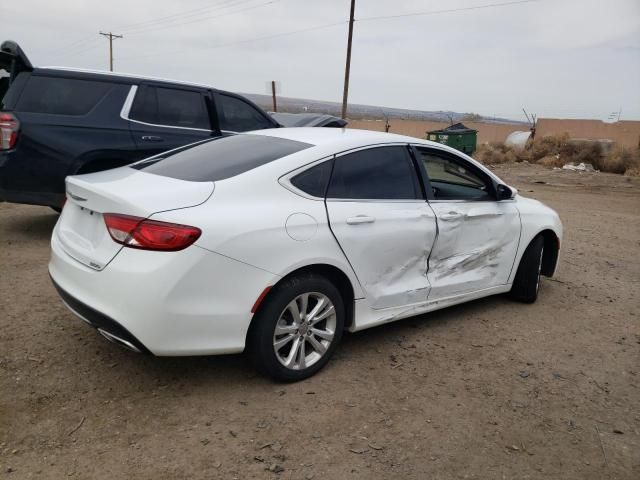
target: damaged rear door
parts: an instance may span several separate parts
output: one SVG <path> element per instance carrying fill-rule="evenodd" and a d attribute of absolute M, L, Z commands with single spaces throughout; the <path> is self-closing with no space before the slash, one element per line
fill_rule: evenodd
<path fill-rule="evenodd" d="M 436 215 L 438 226 L 438 235 L 429 260 L 428 278 L 431 285 L 430 300 L 466 293 L 507 284 L 514 261 L 519 241 L 521 226 L 520 217 L 514 201 L 510 200 L 496 201 L 493 184 L 490 177 L 465 159 L 444 151 L 423 147 L 416 147 L 417 153 L 425 168 L 431 193 L 429 202 Z"/>
<path fill-rule="evenodd" d="M 428 256 L 436 236 L 436 223 L 434 213 L 426 202 L 417 174 L 416 167 L 406 145 L 387 145 L 362 149 L 336 157 L 327 195 L 326 205 L 331 229 L 354 270 L 365 292 L 371 308 L 379 309 L 426 302 L 429 291 L 429 283 L 426 275 Z"/>

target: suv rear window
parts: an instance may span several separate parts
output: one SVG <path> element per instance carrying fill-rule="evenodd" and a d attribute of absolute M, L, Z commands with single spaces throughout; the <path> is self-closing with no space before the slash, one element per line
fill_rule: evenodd
<path fill-rule="evenodd" d="M 130 119 L 157 125 L 211 130 L 210 122 L 203 95 L 199 92 L 179 89 L 145 86 L 136 97 L 130 113 Z"/>
<path fill-rule="evenodd" d="M 73 79 L 41 76 L 31 76 L 21 96 L 15 111 L 24 112 L 63 115 L 84 115 L 90 112 L 111 88 L 112 84 L 104 82 Z"/>
<path fill-rule="evenodd" d="M 130 167 L 150 173 L 188 181 L 204 182 L 221 180 L 235 176 L 312 146 L 311 144 L 275 137 L 245 134 L 217 138 L 167 156 L 154 157 L 129 166 Z"/>
<path fill-rule="evenodd" d="M 223 112 L 223 117 L 220 122 L 220 128 L 227 131 L 240 132 L 263 129 L 274 128 L 276 124 L 271 122 L 257 109 L 248 103 L 236 97 L 220 93 L 219 98 Z"/>

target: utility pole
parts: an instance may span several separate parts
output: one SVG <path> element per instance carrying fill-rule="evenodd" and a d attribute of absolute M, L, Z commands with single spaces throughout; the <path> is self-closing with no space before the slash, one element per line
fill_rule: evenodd
<path fill-rule="evenodd" d="M 273 111 L 276 112 L 277 112 L 276 92 L 276 83 L 275 81 L 271 81 L 272 100 L 273 102 Z"/>
<path fill-rule="evenodd" d="M 110 32 L 107 33 L 105 32 L 100 31 L 99 34 L 109 38 L 109 56 L 110 62 L 109 60 L 110 71 L 113 71 L 113 40 L 115 39 L 119 39 L 123 38 L 123 35 L 117 35 Z"/>
<path fill-rule="evenodd" d="M 347 108 L 348 91 L 349 83 L 350 68 L 351 58 L 352 41 L 353 31 L 354 15 L 355 7 L 355 0 L 351 0 L 350 15 L 348 37 L 347 52 L 345 72 L 345 76 L 343 94 L 342 113 L 341 118 L 346 120 Z"/>

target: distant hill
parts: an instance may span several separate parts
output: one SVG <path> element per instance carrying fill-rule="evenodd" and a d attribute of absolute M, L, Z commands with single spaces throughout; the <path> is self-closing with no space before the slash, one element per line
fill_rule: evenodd
<path fill-rule="evenodd" d="M 361 119 L 382 118 L 445 122 L 453 121 L 453 123 L 468 120 L 504 124 L 522 124 L 526 126 L 526 122 L 517 121 L 501 118 L 486 117 L 479 115 L 462 113 L 450 111 L 427 111 L 395 108 L 356 104 L 349 104 L 348 115 L 350 119 Z M 278 111 L 296 113 L 306 112 L 321 113 L 337 116 L 341 116 L 341 104 L 336 102 L 284 97 L 277 97 Z M 272 110 L 272 96 L 259 94 L 242 94 L 266 110 Z"/>

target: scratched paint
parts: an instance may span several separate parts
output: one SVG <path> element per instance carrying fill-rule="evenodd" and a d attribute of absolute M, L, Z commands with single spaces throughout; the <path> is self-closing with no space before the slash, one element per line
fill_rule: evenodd
<path fill-rule="evenodd" d="M 484 202 L 440 202 L 432 205 L 438 221 L 438 235 L 429 259 L 428 279 L 431 286 L 429 301 L 453 294 L 506 284 L 513 264 L 513 259 L 518 246 L 520 230 L 520 219 L 518 211 L 514 203 Z"/>
<path fill-rule="evenodd" d="M 429 293 L 429 282 L 426 275 L 428 257 L 435 240 L 436 232 L 436 221 L 433 211 L 426 202 L 326 202 L 332 231 L 353 267 L 373 310 L 400 306 L 426 301 Z M 372 220 L 365 223 L 358 220 L 363 218 Z"/>

